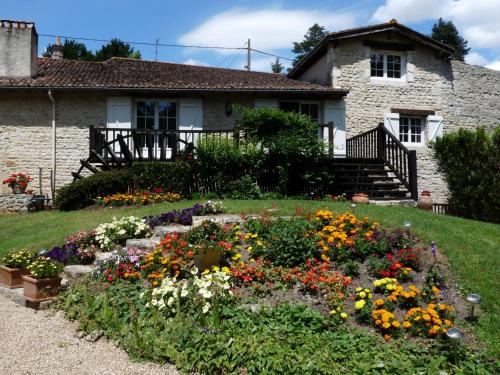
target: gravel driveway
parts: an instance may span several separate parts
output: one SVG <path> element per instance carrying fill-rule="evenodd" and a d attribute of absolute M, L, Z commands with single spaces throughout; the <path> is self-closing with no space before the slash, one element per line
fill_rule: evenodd
<path fill-rule="evenodd" d="M 142 364 L 131 362 L 125 352 L 117 347 L 111 342 L 103 338 L 94 343 L 75 337 L 75 325 L 64 318 L 61 313 L 55 313 L 51 310 L 37 311 L 21 306 L 13 301 L 5 295 L 0 292 L 0 374 L 16 375 L 21 374 L 37 374 L 50 375 L 97 374 L 101 375 L 120 374 L 128 375 L 137 374 L 178 374 L 174 366 L 167 365 L 161 367 L 150 363 Z"/>

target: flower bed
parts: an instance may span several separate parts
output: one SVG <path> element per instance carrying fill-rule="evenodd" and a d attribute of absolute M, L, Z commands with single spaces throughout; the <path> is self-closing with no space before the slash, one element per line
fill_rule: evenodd
<path fill-rule="evenodd" d="M 157 191 L 152 191 L 154 192 L 144 191 L 127 194 L 116 194 L 98 197 L 94 200 L 97 205 L 108 207 L 140 205 L 145 205 L 155 203 L 180 201 L 182 199 L 181 195 L 177 193 L 167 192 Z"/>
<path fill-rule="evenodd" d="M 185 372 L 220 373 L 325 373 L 340 372 L 365 373 L 380 367 L 387 373 L 449 372 L 461 371 L 473 365 L 479 373 L 491 371 L 491 364 L 475 362 L 481 355 L 463 347 L 458 359 L 447 344 L 445 333 L 462 318 L 444 292 L 445 274 L 436 275 L 445 267 L 436 263 L 434 256 L 408 231 L 386 229 L 365 217 L 360 219 L 351 213 L 337 214 L 322 210 L 311 216 L 273 219 L 251 219 L 239 224 L 220 225 L 207 221 L 185 233 L 167 235 L 155 250 L 149 252 L 133 249 L 116 251 L 105 261 L 99 263 L 91 278 L 75 284 L 59 302 L 70 318 L 79 319 L 83 330 L 102 329 L 134 356 L 159 362 L 172 361 Z M 141 228 L 172 222 L 172 212 L 147 220 Z M 213 207 L 196 205 L 183 211 L 186 216 L 213 211 Z M 201 267 L 199 261 L 208 251 L 216 254 L 216 265 Z M 356 268 L 359 276 L 347 276 L 344 271 Z M 392 358 L 387 357 L 387 351 L 393 351 Z"/>

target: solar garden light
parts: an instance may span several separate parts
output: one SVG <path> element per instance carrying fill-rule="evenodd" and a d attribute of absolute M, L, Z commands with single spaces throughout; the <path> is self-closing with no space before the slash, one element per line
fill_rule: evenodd
<path fill-rule="evenodd" d="M 357 206 L 355 203 L 352 203 L 350 206 L 352 211 L 354 212 Z"/>
<path fill-rule="evenodd" d="M 403 222 L 403 227 L 408 230 L 409 230 L 413 227 L 413 223 L 412 222 L 407 220 L 408 221 Z"/>
<path fill-rule="evenodd" d="M 447 338 L 451 341 L 453 348 L 454 352 L 454 356 L 455 364 L 457 361 L 457 354 L 459 341 L 463 339 L 464 335 L 463 332 L 456 328 L 451 328 L 447 330 L 446 334 Z"/>
<path fill-rule="evenodd" d="M 468 318 L 471 320 L 475 319 L 474 314 L 475 307 L 479 305 L 481 301 L 481 297 L 477 294 L 471 294 L 467 296 L 467 301 L 471 304 L 471 308 L 470 315 Z"/>

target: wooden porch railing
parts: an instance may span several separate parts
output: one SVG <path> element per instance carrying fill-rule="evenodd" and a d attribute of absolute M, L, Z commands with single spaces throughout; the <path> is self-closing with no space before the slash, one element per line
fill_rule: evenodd
<path fill-rule="evenodd" d="M 371 130 L 348 139 L 346 147 L 347 151 L 346 155 L 348 158 L 381 160 L 396 176 L 411 194 L 412 199 L 418 199 L 417 172 L 416 151 L 407 149 L 394 135 L 387 131 L 382 122 L 377 128 Z"/>
<path fill-rule="evenodd" d="M 89 143 L 89 157 L 103 164 L 118 164 L 124 160 L 130 161 L 155 160 L 176 160 L 180 154 L 193 151 L 198 141 L 209 138 L 209 137 L 238 141 L 246 136 L 237 130 L 230 129 L 226 130 L 169 130 L 147 129 L 117 128 L 107 128 L 90 126 Z M 333 158 L 333 122 L 326 124 L 318 124 L 318 136 L 326 140 L 329 155 Z"/>

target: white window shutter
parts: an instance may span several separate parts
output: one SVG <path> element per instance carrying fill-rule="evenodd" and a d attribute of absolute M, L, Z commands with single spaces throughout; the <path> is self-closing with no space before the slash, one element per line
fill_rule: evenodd
<path fill-rule="evenodd" d="M 384 125 L 387 130 L 392 134 L 399 139 L 399 117 L 400 119 L 399 113 L 386 113 L 384 116 Z"/>
<path fill-rule="evenodd" d="M 190 129 L 199 130 L 203 129 L 203 103 L 202 99 L 193 99 L 179 99 L 179 130 L 188 130 Z"/>
<path fill-rule="evenodd" d="M 132 102 L 130 97 L 108 97 L 107 110 L 107 128 L 132 128 Z"/>
<path fill-rule="evenodd" d="M 427 117 L 428 127 L 428 142 L 432 142 L 439 138 L 443 136 L 443 117 L 434 115 L 430 115 Z"/>
<path fill-rule="evenodd" d="M 279 109 L 279 103 L 278 99 L 274 98 L 265 98 L 261 99 L 255 99 L 254 105 L 254 109 L 265 108 Z"/>
<path fill-rule="evenodd" d="M 346 137 L 345 114 L 345 104 L 343 100 L 331 101 L 333 100 L 325 100 L 324 105 L 324 112 L 323 121 L 324 123 L 333 122 L 334 126 L 334 136 L 333 140 L 334 144 L 334 155 L 337 157 L 346 157 Z M 323 138 L 328 140 L 328 129 L 324 127 L 323 132 Z"/>

